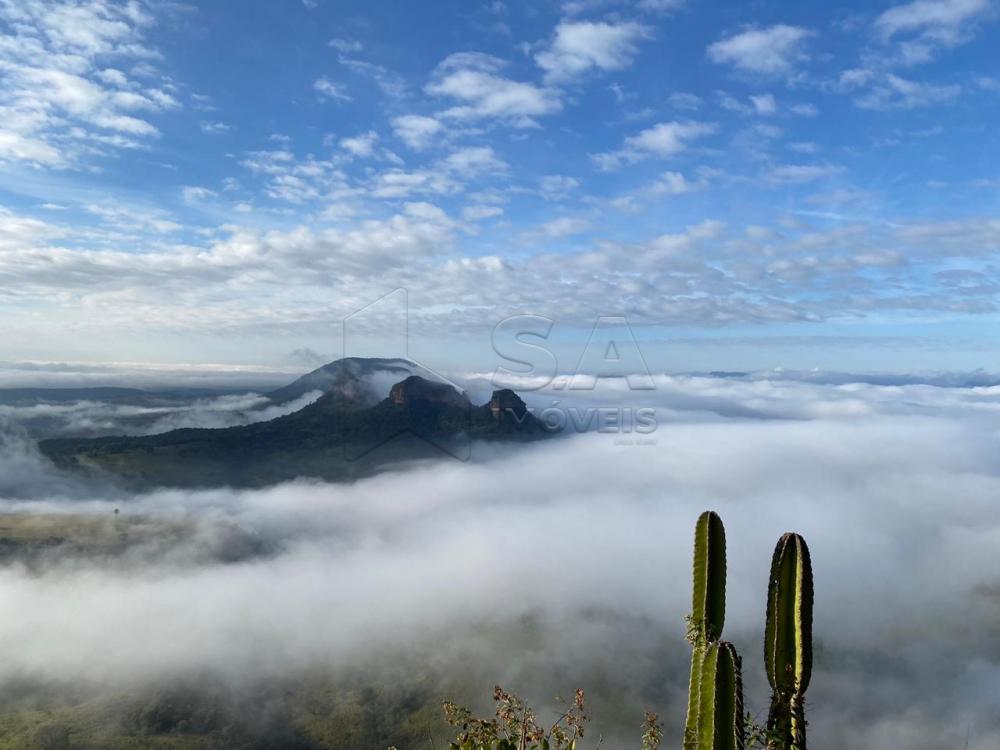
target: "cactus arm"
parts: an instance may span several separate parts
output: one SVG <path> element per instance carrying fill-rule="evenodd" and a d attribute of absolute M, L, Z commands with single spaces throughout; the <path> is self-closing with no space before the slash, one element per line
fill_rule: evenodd
<path fill-rule="evenodd" d="M 707 645 L 721 637 L 725 615 L 726 551 L 724 526 L 718 515 L 711 511 L 705 511 L 698 519 L 695 530 L 693 567 L 692 612 L 689 618 L 688 638 L 693 647 L 687 712 L 683 744 L 684 750 L 692 750 L 697 747 L 698 735 L 699 699 L 702 665 Z"/>
<path fill-rule="evenodd" d="M 696 526 L 695 535 L 693 573 L 694 577 L 691 620 L 694 626 L 701 629 L 705 641 L 711 642 L 721 637 L 725 618 L 726 552 L 725 530 L 721 520 L 715 512 L 705 511 L 699 518 Z"/>
<path fill-rule="evenodd" d="M 767 617 L 765 631 L 765 664 L 770 686 L 775 690 L 804 692 L 808 686 L 812 664 L 812 625 L 813 587 L 810 555 L 804 539 L 796 534 L 784 534 L 778 542 L 773 556 L 768 594 Z"/>
<path fill-rule="evenodd" d="M 697 750 L 745 750 L 745 737 L 742 688 L 741 661 L 732 644 L 725 642 L 711 644 L 705 651 L 701 666 Z"/>
<path fill-rule="evenodd" d="M 683 750 L 697 750 L 697 728 L 699 712 L 699 705 L 701 665 L 705 651 L 699 647 L 695 647 L 692 656 L 689 684 L 688 703 L 683 740 Z"/>
<path fill-rule="evenodd" d="M 814 597 L 810 554 L 804 539 L 796 534 L 789 533 L 782 536 L 775 548 L 770 575 L 765 633 L 765 664 L 769 682 L 773 691 L 768 723 L 769 729 L 780 738 L 777 747 L 783 750 L 806 750 L 804 696 L 810 680 L 812 664 L 812 613 Z"/>
<path fill-rule="evenodd" d="M 808 547 L 802 537 L 796 535 L 797 548 L 796 582 L 797 600 L 795 625 L 797 634 L 796 642 L 797 646 L 796 655 L 797 659 L 796 678 L 796 692 L 804 694 L 808 687 L 811 678 L 813 654 L 812 649 L 812 632 L 814 595 L 811 559 Z"/>
<path fill-rule="evenodd" d="M 689 682 L 688 705 L 684 731 L 683 746 L 684 750 L 697 750 L 698 725 L 700 692 L 700 682 L 705 649 L 700 646 L 695 646 L 692 655 L 690 678 Z"/>

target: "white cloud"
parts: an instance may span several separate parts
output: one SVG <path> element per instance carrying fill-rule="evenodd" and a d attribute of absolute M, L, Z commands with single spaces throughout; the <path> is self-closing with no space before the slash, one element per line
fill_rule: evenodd
<path fill-rule="evenodd" d="M 228 124 L 217 121 L 201 121 L 199 125 L 202 132 L 207 134 L 214 135 L 222 134 L 227 132 L 232 128 Z"/>
<path fill-rule="evenodd" d="M 600 168 L 607 171 L 618 169 L 624 164 L 633 163 L 652 156 L 666 158 L 677 155 L 687 149 L 692 141 L 710 135 L 716 131 L 716 126 L 711 123 L 689 121 L 660 123 L 637 134 L 626 138 L 622 148 L 616 151 L 594 155 L 593 159 Z"/>
<path fill-rule="evenodd" d="M 768 173 L 767 180 L 773 184 L 785 185 L 790 184 L 800 184 L 835 175 L 841 172 L 842 168 L 829 164 L 807 164 L 805 165 L 783 165 L 772 168 Z"/>
<path fill-rule="evenodd" d="M 377 134 L 372 130 L 357 136 L 344 138 L 340 142 L 340 146 L 355 157 L 362 158 L 370 157 L 374 153 L 376 145 L 379 139 Z"/>
<path fill-rule="evenodd" d="M 817 117 L 820 111 L 816 105 L 809 103 L 805 103 L 803 104 L 798 104 L 794 105 L 789 108 L 793 114 L 804 117 Z"/>
<path fill-rule="evenodd" d="M 639 707 L 685 693 L 690 652 L 683 640 L 683 616 L 690 609 L 690 532 L 700 511 L 717 509 L 730 532 L 727 632 L 736 643 L 759 643 L 768 564 L 776 536 L 792 528 L 809 540 L 817 581 L 815 639 L 824 646 L 811 686 L 810 730 L 833 748 L 961 748 L 974 720 L 971 748 L 986 750 L 1000 743 L 1000 723 L 990 703 L 999 671 L 988 655 L 996 635 L 996 542 L 1000 532 L 995 430 L 996 389 L 817 384 L 790 380 L 658 376 L 648 401 L 609 385 L 588 398 L 564 390 L 556 396 L 582 411 L 592 405 L 648 403 L 664 418 L 649 445 L 622 445 L 620 436 L 593 434 L 482 453 L 483 461 L 432 463 L 339 485 L 301 482 L 260 490 L 162 491 L 127 498 L 121 514 L 181 522 L 197 532 L 177 548 L 163 538 L 136 553 L 170 547 L 169 561 L 138 553 L 127 564 L 91 558 L 60 566 L 5 566 L 0 574 L 8 610 L 0 625 L 0 664 L 5 678 L 71 681 L 82 689 L 93 681 L 125 690 L 166 678 L 231 678 L 242 691 L 255 680 L 283 684 L 307 673 L 379 674 L 379 663 L 418 665 L 422 686 L 443 665 L 465 677 L 474 653 L 476 674 L 497 675 L 546 696 L 569 671 L 597 695 Z M 4 512 L 75 512 L 108 518 L 118 502 L 85 487 L 62 483 L 54 497 L 29 504 L 4 499 Z M 219 542 L 206 518 L 260 534 L 271 554 L 223 563 L 204 553 Z M 17 470 L 38 489 L 53 481 L 39 464 L 26 464 L 5 440 L 3 478 Z M 746 652 L 759 674 L 754 707 L 767 697 L 759 656 Z M 519 657 L 509 644 L 523 642 L 525 621 L 531 622 L 531 648 Z M 592 734 L 602 733 L 598 709 Z"/>
<path fill-rule="evenodd" d="M 700 108 L 703 102 L 701 98 L 693 94 L 685 92 L 674 92 L 669 96 L 668 101 L 672 107 L 679 109 L 690 110 L 696 110 Z"/>
<path fill-rule="evenodd" d="M 525 234 L 525 238 L 531 240 L 556 239 L 578 235 L 589 231 L 592 227 L 591 221 L 578 217 L 558 217 L 540 225 Z"/>
<path fill-rule="evenodd" d="M 406 94 L 407 88 L 405 80 L 396 73 L 383 66 L 366 61 L 342 55 L 338 59 L 339 63 L 355 73 L 370 78 L 385 95 L 393 99 L 400 99 Z"/>
<path fill-rule="evenodd" d="M 156 87 L 132 81 L 121 69 L 106 67 L 108 59 L 131 64 L 134 70 L 145 65 L 147 75 L 157 75 L 150 63 L 158 54 L 144 43 L 143 36 L 153 19 L 134 4 L 126 5 L 96 0 L 85 4 L 60 1 L 52 2 L 3 3 L 0 7 L 0 20 L 9 30 L 0 47 L 0 158 L 50 166 L 71 166 L 89 156 L 98 156 L 109 150 L 138 147 L 144 139 L 158 134 L 155 125 L 133 113 L 140 111 L 153 113 L 181 106 L 169 89 L 174 85 L 166 81 Z"/>
<path fill-rule="evenodd" d="M 0 161 L 24 161 L 47 166 L 60 166 L 65 164 L 64 156 L 52 145 L 39 138 L 32 138 L 21 133 L 0 129 Z M 4 108 L 0 108 L 1 115 Z"/>
<path fill-rule="evenodd" d="M 938 49 L 958 46 L 971 38 L 976 22 L 986 17 L 992 11 L 990 0 L 917 0 L 909 3 L 895 6 L 882 13 L 875 21 L 874 29 L 884 42 L 897 41 L 900 61 L 906 64 L 922 63 L 932 59 Z"/>
<path fill-rule="evenodd" d="M 546 175 L 539 178 L 539 188 L 542 195 L 546 200 L 565 200 L 571 192 L 577 189 L 580 185 L 579 181 L 566 175 Z"/>
<path fill-rule="evenodd" d="M 207 188 L 196 186 L 186 186 L 182 188 L 182 196 L 184 201 L 189 204 L 196 204 L 211 198 L 217 197 L 217 193 Z"/>
<path fill-rule="evenodd" d="M 409 171 L 394 168 L 380 173 L 375 177 L 370 190 L 371 196 L 381 199 L 400 199 L 422 194 L 451 194 L 457 192 L 459 184 L 452 176 L 443 171 L 431 169 Z"/>
<path fill-rule="evenodd" d="M 789 144 L 789 148 L 797 153 L 806 154 L 814 154 L 819 152 L 823 149 L 819 145 L 814 142 L 794 142 Z"/>
<path fill-rule="evenodd" d="M 397 168 L 389 169 L 375 175 L 370 188 L 370 196 L 381 199 L 396 199 L 419 195 L 448 195 L 456 193 L 467 182 L 480 178 L 486 178 L 507 172 L 508 165 L 490 146 L 458 148 L 446 157 L 423 168 L 409 171 Z"/>
<path fill-rule="evenodd" d="M 120 232 L 140 232 L 145 231 L 160 234 L 167 234 L 180 231 L 183 227 L 169 214 L 159 209 L 141 208 L 109 201 L 99 204 L 94 203 L 83 206 L 86 211 L 100 218 L 104 224 Z"/>
<path fill-rule="evenodd" d="M 641 132 L 637 135 L 626 139 L 626 147 L 654 154 L 661 157 L 666 157 L 674 155 L 686 149 L 689 141 L 715 132 L 715 126 L 707 123 L 691 122 L 662 123 Z"/>
<path fill-rule="evenodd" d="M 777 104 L 774 96 L 769 93 L 764 95 L 751 95 L 750 99 L 755 111 L 759 115 L 774 115 L 777 111 Z"/>
<path fill-rule="evenodd" d="M 536 54 L 535 59 L 539 66 L 546 71 L 546 79 L 555 82 L 566 81 L 594 69 L 607 71 L 627 68 L 636 54 L 638 41 L 651 37 L 651 29 L 636 22 L 626 22 L 615 24 L 588 21 L 574 22 L 564 21 L 556 27 L 554 40 L 546 49 Z"/>
<path fill-rule="evenodd" d="M 883 110 L 917 108 L 950 101 L 959 96 L 962 87 L 957 84 L 936 85 L 905 79 L 892 73 L 876 78 L 867 90 L 857 96 L 854 101 L 857 106 L 864 109 Z"/>
<path fill-rule="evenodd" d="M 325 77 L 321 77 L 314 82 L 313 89 L 319 93 L 324 98 L 340 101 L 351 101 L 352 97 L 348 95 L 342 85 L 331 81 Z"/>
<path fill-rule="evenodd" d="M 639 0 L 637 7 L 641 10 L 656 12 L 666 12 L 678 9 L 685 5 L 686 0 Z"/>
<path fill-rule="evenodd" d="M 677 172 L 668 171 L 663 173 L 660 177 L 648 186 L 647 191 L 654 195 L 680 195 L 694 191 L 703 189 L 708 186 L 707 180 L 703 177 L 697 181 L 693 182 L 689 180 L 681 173 Z"/>
<path fill-rule="evenodd" d="M 440 121 L 434 118 L 418 115 L 405 115 L 393 119 L 392 123 L 394 131 L 409 147 L 415 150 L 421 150 L 429 146 L 436 136 L 443 131 L 444 127 Z"/>
<path fill-rule="evenodd" d="M 357 53 L 363 51 L 363 46 L 361 42 L 353 39 L 335 38 L 330 40 L 328 45 L 343 54 Z"/>
<path fill-rule="evenodd" d="M 855 68 L 842 71 L 832 89 L 840 93 L 854 94 L 854 104 L 860 108 L 884 111 L 896 109 L 909 109 L 947 102 L 957 98 L 962 92 L 962 87 L 958 84 L 937 85 L 904 78 L 893 73 L 869 68 Z"/>
<path fill-rule="evenodd" d="M 357 191 L 349 185 L 346 177 L 339 165 L 329 160 L 317 160 L 313 156 L 300 161 L 287 147 L 274 150 L 251 151 L 239 162 L 242 166 L 267 180 L 265 191 L 267 195 L 273 198 L 295 204 L 309 203 L 322 199 L 335 200 L 351 196 Z"/>
<path fill-rule="evenodd" d="M 806 39 L 812 34 L 809 30 L 799 27 L 780 24 L 765 28 L 752 28 L 712 44 L 708 49 L 708 56 L 714 63 L 729 64 L 744 72 L 766 75 L 786 75 L 793 72 L 795 65 L 806 57 L 803 47 Z"/>
<path fill-rule="evenodd" d="M 867 68 L 851 68 L 841 72 L 837 81 L 837 87 L 843 90 L 851 90 L 864 85 L 871 81 L 876 76 L 875 72 Z"/>
<path fill-rule="evenodd" d="M 490 205 L 475 205 L 465 207 L 462 211 L 462 218 L 467 221 L 479 221 L 503 215 L 504 211 L 502 207 Z"/>
<path fill-rule="evenodd" d="M 439 64 L 426 90 L 431 95 L 448 97 L 459 100 L 460 104 L 440 113 L 440 117 L 462 120 L 490 118 L 506 121 L 517 127 L 531 127 L 537 124 L 533 118 L 555 113 L 563 108 L 557 91 L 505 78 L 499 72 L 505 64 L 497 58 L 480 53 L 455 53 Z"/>
<path fill-rule="evenodd" d="M 128 84 L 128 80 L 125 74 L 119 70 L 110 68 L 95 72 L 96 77 L 108 84 L 121 88 L 125 88 Z"/>
<path fill-rule="evenodd" d="M 163 331 L 212 336 L 231 331 L 285 331 L 320 335 L 361 301 L 375 299 L 386 286 L 410 289 L 414 325 L 433 331 L 489 332 L 501 317 L 528 309 L 569 323 L 587 325 L 610 305 L 627 305 L 634 324 L 707 326 L 764 321 L 816 321 L 885 312 L 944 311 L 977 314 L 1000 308 L 1000 293 L 984 282 L 977 287 L 949 287 L 934 271 L 982 267 L 1000 253 L 1000 225 L 992 218 L 895 226 L 877 220 L 817 228 L 801 222 L 780 227 L 768 238 L 747 238 L 744 228 L 708 221 L 632 243 L 607 239 L 597 247 L 552 254 L 547 251 L 505 258 L 501 269 L 486 268 L 478 255 L 463 253 L 453 241 L 458 226 L 438 208 L 413 202 L 385 218 L 360 220 L 328 231 L 305 224 L 278 232 L 227 226 L 217 238 L 193 245 L 165 241 L 180 228 L 167 214 L 95 206 L 118 248 L 122 232 L 145 231 L 144 252 L 93 248 L 94 232 L 88 232 L 82 247 L 68 229 L 7 212 L 0 224 L 0 274 L 30 310 L 33 301 L 48 305 L 45 318 L 11 312 L 7 319 L 8 336 L 51 335 L 54 322 L 76 340 L 96 340 L 108 333 Z M 434 167 L 411 172 L 390 170 L 372 178 L 369 194 L 389 200 L 408 200 L 414 195 L 458 194 L 462 183 Z M 523 238 L 538 241 L 602 228 L 582 216 L 563 216 Z M 792 165 L 774 171 L 775 184 L 795 184 L 836 174 L 827 164 Z M 698 186 L 710 176 L 699 171 L 696 178 L 667 175 L 658 181 L 667 194 Z M 442 299 L 454 301 L 446 314 L 436 307 Z M 873 283 L 882 269 L 892 283 Z M 478 205 L 489 194 L 468 193 Z M 321 190 L 317 208 L 327 205 Z"/>
<path fill-rule="evenodd" d="M 494 173 L 507 171 L 508 165 L 496 153 L 491 147 L 466 147 L 450 154 L 440 162 L 441 167 L 458 176 L 466 179 L 483 173 Z"/>

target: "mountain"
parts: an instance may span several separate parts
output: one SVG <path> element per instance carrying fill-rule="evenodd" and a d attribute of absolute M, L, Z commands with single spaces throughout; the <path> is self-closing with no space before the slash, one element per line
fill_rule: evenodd
<path fill-rule="evenodd" d="M 261 486 L 302 477 L 345 480 L 372 474 L 393 463 L 447 455 L 467 459 L 471 440 L 522 441 L 544 438 L 550 434 L 512 390 L 495 391 L 489 403 L 475 407 L 465 394 L 449 384 L 410 374 L 383 391 L 381 399 L 370 394 L 382 373 L 402 374 L 406 360 L 355 360 L 333 362 L 276 392 L 276 399 L 294 398 L 293 393 L 314 391 L 319 384 L 325 392 L 317 401 L 294 413 L 265 422 L 223 429 L 181 429 L 157 435 L 45 440 L 38 444 L 42 452 L 60 468 L 110 474 L 135 487 Z"/>
<path fill-rule="evenodd" d="M 372 406 L 384 397 L 385 391 L 380 385 L 397 382 L 411 375 L 418 375 L 431 381 L 440 379 L 431 372 L 411 361 L 399 358 L 367 358 L 352 357 L 336 360 L 306 374 L 288 385 L 266 394 L 274 403 L 283 404 L 317 391 L 325 393 L 336 392 L 361 406 Z"/>

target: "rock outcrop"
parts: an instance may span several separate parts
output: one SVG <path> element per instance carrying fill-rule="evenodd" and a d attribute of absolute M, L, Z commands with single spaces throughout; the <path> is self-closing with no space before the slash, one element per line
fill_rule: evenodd
<path fill-rule="evenodd" d="M 527 410 L 525 402 L 518 396 L 516 392 L 510 389 L 495 390 L 489 403 L 489 409 L 494 419 L 499 422 L 505 417 L 515 417 L 518 421 L 522 420 Z"/>
<path fill-rule="evenodd" d="M 458 407 L 469 407 L 469 401 L 466 395 L 448 384 L 431 381 L 419 376 L 413 375 L 392 386 L 389 397 L 393 404 L 408 406 L 415 402 L 420 401 Z"/>

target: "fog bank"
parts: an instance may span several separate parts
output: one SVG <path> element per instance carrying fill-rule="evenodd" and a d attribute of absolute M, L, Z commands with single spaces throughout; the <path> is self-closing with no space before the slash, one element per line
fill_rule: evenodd
<path fill-rule="evenodd" d="M 363 668 L 394 652 L 439 668 L 474 659 L 484 673 L 484 693 L 495 680 L 531 694 L 559 676 L 628 683 L 639 706 L 658 709 L 668 722 L 668 742 L 676 743 L 687 675 L 683 617 L 689 610 L 691 537 L 697 513 L 711 507 L 723 516 L 729 537 L 728 634 L 746 661 L 748 702 L 761 711 L 766 705 L 766 683 L 761 675 L 763 614 L 770 554 L 777 536 L 790 529 L 803 533 L 812 548 L 816 591 L 816 666 L 809 692 L 811 743 L 815 748 L 866 747 L 936 748 L 962 746 L 983 750 L 1000 744 L 1000 720 L 992 704 L 1000 689 L 1000 567 L 1000 434 L 993 419 L 1000 405 L 1000 390 L 733 382 L 694 377 L 661 382 L 653 397 L 660 419 L 649 444 L 629 444 L 623 435 L 588 434 L 517 449 L 477 447 L 475 463 L 446 460 L 343 485 L 298 482 L 258 491 L 160 492 L 125 498 L 58 478 L 8 444 L 1 468 L 45 488 L 31 500 L 7 499 L 1 510 L 134 514 L 235 524 L 267 542 L 269 554 L 229 564 L 184 556 L 123 564 L 105 560 L 35 570 L 15 565 L 0 569 L 0 681 L 30 676 L 113 685 L 207 670 L 234 681 L 263 679 L 307 669 Z M 603 389 L 578 403 L 612 403 L 630 396 Z M 525 616 L 537 625 L 534 637 L 524 635 Z"/>

